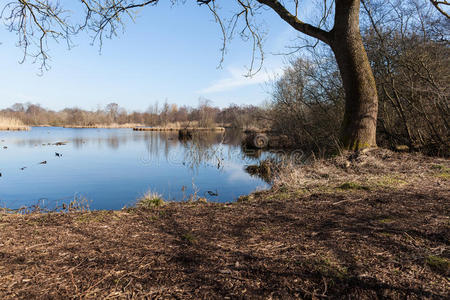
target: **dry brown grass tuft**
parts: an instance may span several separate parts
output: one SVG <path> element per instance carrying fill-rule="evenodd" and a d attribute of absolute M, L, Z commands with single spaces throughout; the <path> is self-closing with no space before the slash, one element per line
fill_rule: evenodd
<path fill-rule="evenodd" d="M 23 124 L 23 122 L 17 119 L 9 117 L 0 116 L 0 130 L 27 130 L 31 129 L 27 126 Z"/>
<path fill-rule="evenodd" d="M 143 196 L 138 199 L 136 206 L 139 208 L 145 208 L 149 209 L 151 208 L 163 206 L 165 203 L 161 195 L 157 193 L 153 192 L 149 190 Z"/>

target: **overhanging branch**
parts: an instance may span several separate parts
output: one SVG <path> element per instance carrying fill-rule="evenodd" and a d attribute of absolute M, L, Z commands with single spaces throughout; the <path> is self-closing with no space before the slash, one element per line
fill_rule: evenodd
<path fill-rule="evenodd" d="M 274 10 L 280 17 L 294 28 L 299 31 L 305 34 L 318 39 L 328 44 L 332 43 L 331 42 L 331 37 L 330 33 L 317 27 L 301 21 L 294 15 L 289 12 L 279 1 L 275 0 L 256 0 L 260 3 L 268 6 Z"/>
<path fill-rule="evenodd" d="M 442 8 L 441 9 L 441 5 L 446 7 L 450 6 L 450 2 L 449 2 L 445 0 L 441 1 L 435 0 L 430 0 L 430 1 L 441 14 L 450 19 L 450 15 Z"/>

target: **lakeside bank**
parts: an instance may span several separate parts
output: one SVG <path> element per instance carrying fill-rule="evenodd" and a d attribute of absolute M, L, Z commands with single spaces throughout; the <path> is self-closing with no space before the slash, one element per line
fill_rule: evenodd
<path fill-rule="evenodd" d="M 448 295 L 450 222 L 449 161 L 415 154 L 403 154 L 376 150 L 372 153 L 352 154 L 321 160 L 280 177 L 273 189 L 242 197 L 235 203 L 170 202 L 151 208 L 134 208 L 117 211 L 96 211 L 21 215 L 4 213 L 0 218 L 1 247 L 0 280 L 0 294 L 3 299 L 39 297 L 44 294 L 56 298 L 78 297 L 91 298 L 121 297 L 128 298 L 158 297 L 173 298 L 281 298 L 285 299 L 312 298 L 443 298 Z"/>

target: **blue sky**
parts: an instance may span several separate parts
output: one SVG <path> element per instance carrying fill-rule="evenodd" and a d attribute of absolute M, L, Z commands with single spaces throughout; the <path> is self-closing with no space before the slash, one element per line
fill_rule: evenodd
<path fill-rule="evenodd" d="M 199 7 L 192 2 L 172 7 L 164 1 L 156 7 L 148 7 L 140 11 L 135 23 L 128 22 L 124 33 L 111 40 L 106 40 L 99 55 L 98 46 L 91 46 L 89 37 L 85 34 L 75 38 L 76 47 L 70 50 L 63 44 L 50 43 L 51 69 L 38 76 L 40 66 L 28 60 L 23 64 L 18 63 L 22 56 L 22 50 L 15 47 L 16 35 L 6 31 L 3 26 L 0 30 L 0 83 L 0 108 L 8 107 L 17 102 L 26 102 L 39 103 L 44 107 L 57 110 L 67 107 L 78 107 L 91 110 L 111 102 L 115 102 L 129 110 L 143 111 L 151 104 L 157 101 L 191 105 L 195 106 L 198 102 L 199 97 L 205 97 L 212 100 L 214 105 L 224 107 L 231 103 L 240 104 L 260 104 L 269 97 L 269 86 L 266 82 L 280 74 L 287 57 L 273 54 L 286 52 L 285 46 L 291 44 L 297 34 L 271 11 L 265 11 L 259 20 L 264 21 L 267 34 L 264 46 L 266 58 L 262 71 L 250 79 L 244 77 L 251 58 L 251 43 L 245 43 L 237 36 L 229 46 L 222 68 L 217 68 L 221 56 L 220 49 L 221 43 L 219 27 L 215 24 L 212 16 L 205 7 Z"/>

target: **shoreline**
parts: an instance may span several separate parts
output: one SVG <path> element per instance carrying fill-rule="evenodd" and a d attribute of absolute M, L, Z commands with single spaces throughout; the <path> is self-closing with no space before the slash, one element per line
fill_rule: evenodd
<path fill-rule="evenodd" d="M 14 118 L 1 115 L 0 116 L 0 131 L 26 131 L 30 129 L 30 127 L 24 124 L 23 123 L 23 122 L 19 120 Z"/>
<path fill-rule="evenodd" d="M 202 127 L 156 127 L 137 127 L 133 128 L 133 131 L 177 131 L 181 130 L 196 131 L 226 131 L 225 127 L 212 127 L 210 128 Z"/>
<path fill-rule="evenodd" d="M 441 190 L 428 195 L 413 189 L 391 191 L 385 190 L 372 194 L 366 191 L 340 194 L 318 193 L 299 195 L 293 191 L 279 193 L 272 191 L 257 193 L 238 203 L 172 203 L 151 209 L 131 209 L 120 211 L 102 211 L 21 215 L 1 215 L 2 260 L 0 264 L 0 294 L 3 299 L 40 297 L 43 292 L 56 298 L 79 297 L 105 298 L 112 294 L 128 297 L 180 297 L 191 299 L 210 297 L 264 298 L 275 295 L 279 298 L 304 298 L 315 294 L 335 298 L 347 296 L 369 298 L 380 293 L 389 298 L 414 297 L 445 298 L 448 289 L 448 253 L 437 251 L 445 248 L 448 241 L 448 225 L 445 217 L 448 212 L 448 196 Z M 403 211 L 414 211 L 409 217 Z"/>
<path fill-rule="evenodd" d="M 449 182 L 450 160 L 374 149 L 372 153 L 345 156 L 319 161 L 295 170 L 270 190 L 247 195 L 232 203 L 178 202 L 161 203 L 156 206 L 130 208 L 117 211 L 60 212 L 21 214 L 0 212 L 0 242 L 2 246 L 0 266 L 0 296 L 4 299 L 40 297 L 44 294 L 56 298 L 82 297 L 89 298 L 126 297 L 181 298 L 193 299 L 208 298 L 318 298 L 325 297 L 376 298 L 378 294 L 388 298 L 445 298 L 449 289 L 450 259 L 448 248 L 450 237 L 450 200 Z"/>
<path fill-rule="evenodd" d="M 124 128 L 129 129 L 133 129 L 133 131 L 176 131 L 185 129 L 192 131 L 225 131 L 226 127 L 217 126 L 213 127 L 147 127 L 141 124 L 114 124 L 110 125 L 40 125 L 24 126 L 28 128 L 27 131 L 33 127 L 54 127 L 58 128 L 87 129 L 119 129 Z"/>
<path fill-rule="evenodd" d="M 0 131 L 29 131 L 31 128 L 31 126 L 0 126 Z"/>

